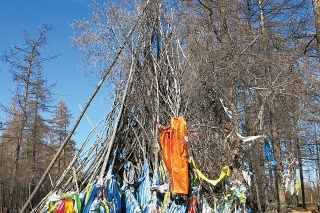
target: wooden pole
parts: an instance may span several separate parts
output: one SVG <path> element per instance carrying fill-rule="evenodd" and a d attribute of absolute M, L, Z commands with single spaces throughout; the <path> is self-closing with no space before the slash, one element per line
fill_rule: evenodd
<path fill-rule="evenodd" d="M 44 173 L 39 182 L 20 211 L 20 213 L 24 213 L 26 210 L 31 201 L 43 183 L 46 177 L 53 166 L 57 159 L 75 131 L 82 118 L 90 104 L 102 85 L 112 68 L 120 56 L 122 52 L 122 51 L 127 43 L 137 25 L 149 2 L 150 1 L 147 1 L 146 6 L 138 17 L 134 24 L 127 35 L 117 51 L 113 60 L 105 71 L 101 78 L 96 87 L 85 104 L 76 121 L 66 138 L 62 144 Z"/>

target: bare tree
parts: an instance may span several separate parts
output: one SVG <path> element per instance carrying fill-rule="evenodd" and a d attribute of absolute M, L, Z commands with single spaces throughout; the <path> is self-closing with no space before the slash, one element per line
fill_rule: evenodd
<path fill-rule="evenodd" d="M 54 110 L 52 117 L 50 120 L 51 128 L 50 141 L 48 145 L 54 148 L 54 149 L 49 151 L 54 154 L 57 148 L 53 147 L 60 147 L 62 143 L 66 137 L 68 133 L 68 127 L 69 127 L 72 116 L 71 112 L 69 111 L 67 106 L 64 100 L 60 99 L 57 104 Z M 57 161 L 57 167 L 55 172 L 52 173 L 56 176 L 55 177 L 52 181 L 56 181 L 62 174 L 64 170 L 69 164 L 75 151 L 75 142 L 71 140 L 70 140 L 67 145 L 63 150 L 61 155 Z"/>
<path fill-rule="evenodd" d="M 15 199 L 17 187 L 17 173 L 20 167 L 21 147 L 27 145 L 27 135 L 30 130 L 28 130 L 30 119 L 35 125 L 38 113 L 37 110 L 42 110 L 48 106 L 44 106 L 50 97 L 50 93 L 48 93 L 50 87 L 44 87 L 44 81 L 41 74 L 42 66 L 43 63 L 57 57 L 56 55 L 45 57 L 42 56 L 42 48 L 49 43 L 46 33 L 53 28 L 47 25 L 43 25 L 39 30 L 35 38 L 30 38 L 30 36 L 25 29 L 23 32 L 24 36 L 24 40 L 22 45 L 13 45 L 12 48 L 5 52 L 2 58 L 3 61 L 11 65 L 11 72 L 14 80 L 17 84 L 15 93 L 16 97 L 15 100 L 17 112 L 19 113 L 19 130 L 16 139 L 12 141 L 15 147 L 14 159 L 12 175 L 10 186 L 8 204 L 10 212 L 16 210 L 17 206 L 13 204 L 18 202 Z M 32 108 L 36 110 L 33 117 L 30 113 Z M 32 150 L 33 153 L 34 159 L 36 150 Z M 31 106 L 35 104 L 35 108 Z M 42 90 L 46 88 L 45 92 Z M 42 94 L 39 93 L 41 90 Z"/>

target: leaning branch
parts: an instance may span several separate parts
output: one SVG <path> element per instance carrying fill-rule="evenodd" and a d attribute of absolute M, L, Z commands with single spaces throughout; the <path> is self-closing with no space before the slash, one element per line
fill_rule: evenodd
<path fill-rule="evenodd" d="M 120 56 L 122 52 L 122 51 L 127 43 L 137 25 L 140 20 L 141 17 L 148 5 L 149 1 L 147 1 L 146 6 L 138 17 L 131 29 L 116 53 L 116 54 L 113 60 L 107 69 L 105 70 L 103 75 L 100 80 L 95 89 L 85 104 L 85 105 L 79 115 L 74 125 L 64 141 L 57 152 L 49 165 L 35 188 L 22 208 L 20 212 L 20 213 L 24 213 L 26 210 L 29 204 L 43 183 L 46 177 L 51 169 L 64 148 L 67 144 L 71 137 L 74 133 L 77 127 L 86 111 L 90 104 L 102 85 L 112 68 Z"/>

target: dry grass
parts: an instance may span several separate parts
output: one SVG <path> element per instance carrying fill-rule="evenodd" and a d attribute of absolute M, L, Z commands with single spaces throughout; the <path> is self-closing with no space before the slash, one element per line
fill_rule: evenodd
<path fill-rule="evenodd" d="M 293 209 L 289 212 L 296 213 L 320 213 L 317 211 L 316 204 L 307 204 L 306 209 L 301 208 L 303 207 L 298 207 L 294 209 Z"/>

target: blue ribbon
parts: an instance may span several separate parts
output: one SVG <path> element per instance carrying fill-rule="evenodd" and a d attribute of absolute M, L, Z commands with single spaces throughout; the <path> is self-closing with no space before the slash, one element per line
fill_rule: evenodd
<path fill-rule="evenodd" d="M 270 141 L 269 141 L 265 139 L 264 144 L 264 150 L 263 148 L 264 153 L 264 157 L 266 161 L 270 161 L 272 165 L 272 166 L 276 166 L 278 165 L 277 161 L 273 158 L 272 150 L 271 146 Z"/>

